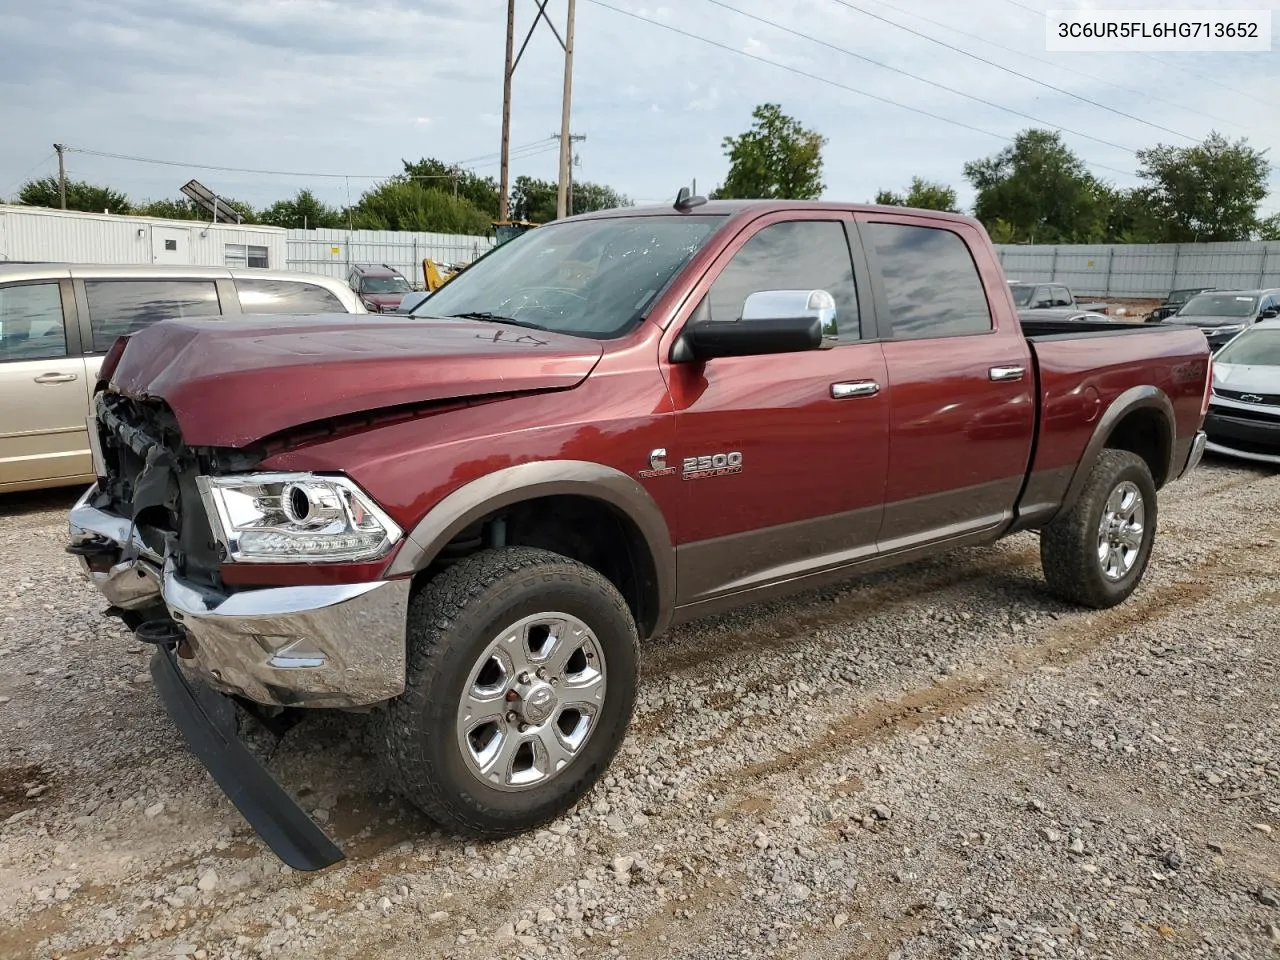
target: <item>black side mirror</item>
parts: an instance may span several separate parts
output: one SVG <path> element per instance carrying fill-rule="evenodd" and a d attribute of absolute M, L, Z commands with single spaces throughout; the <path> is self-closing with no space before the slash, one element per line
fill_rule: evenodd
<path fill-rule="evenodd" d="M 1280 315 L 1280 308 L 1275 307 L 1271 307 L 1262 311 L 1259 315 L 1259 320 L 1264 320 L 1273 319 Z"/>
<path fill-rule="evenodd" d="M 693 362 L 725 357 L 769 355 L 819 349 L 823 346 L 822 325 L 818 318 L 797 317 L 749 321 L 693 323 L 686 327 L 672 352 L 672 362 Z"/>
<path fill-rule="evenodd" d="M 759 292 L 749 295 L 744 304 L 741 319 L 734 321 L 705 321 L 689 323 L 673 347 L 670 359 L 675 363 L 703 361 L 723 357 L 768 355 L 830 348 L 837 342 L 836 306 L 834 299 L 825 290 L 781 290 Z"/>

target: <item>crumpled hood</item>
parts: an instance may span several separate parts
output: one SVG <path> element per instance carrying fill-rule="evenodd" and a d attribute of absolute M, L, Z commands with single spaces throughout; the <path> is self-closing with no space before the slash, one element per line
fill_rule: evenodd
<path fill-rule="evenodd" d="M 504 393 L 573 387 L 586 378 L 604 352 L 599 342 L 502 324 L 402 316 L 335 315 L 319 316 L 165 320 L 132 335 L 110 376 L 111 389 L 136 399 L 160 398 L 175 412 L 185 443 L 200 446 L 242 446 L 290 427 L 400 405 Z"/>

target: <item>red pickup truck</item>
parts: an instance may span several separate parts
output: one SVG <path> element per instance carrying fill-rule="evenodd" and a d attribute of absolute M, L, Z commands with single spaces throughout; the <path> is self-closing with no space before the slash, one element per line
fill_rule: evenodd
<path fill-rule="evenodd" d="M 324 867 L 342 854 L 237 740 L 232 697 L 270 723 L 309 708 L 374 709 L 392 777 L 410 800 L 447 827 L 490 837 L 524 830 L 568 810 L 611 764 L 633 712 L 640 644 L 673 623 L 1026 530 L 1038 530 L 1048 588 L 1069 602 L 1097 608 L 1122 602 L 1142 580 L 1156 531 L 1157 491 L 1196 466 L 1203 450 L 1211 355 L 1200 331 L 1159 326 L 1020 321 L 988 236 L 974 219 L 934 212 L 831 203 L 709 202 L 683 194 L 673 207 L 613 210 L 555 221 L 477 259 L 408 316 L 169 320 L 118 341 L 104 361 L 91 426 L 97 482 L 71 510 L 69 550 L 139 638 L 157 645 L 151 669 L 170 713 L 209 771 L 278 854 L 297 868 Z"/>

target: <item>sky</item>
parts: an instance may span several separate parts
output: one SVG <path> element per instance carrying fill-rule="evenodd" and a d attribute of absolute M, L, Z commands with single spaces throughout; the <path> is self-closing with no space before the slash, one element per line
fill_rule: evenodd
<path fill-rule="evenodd" d="M 749 128 L 753 107 L 768 101 L 825 135 L 825 198 L 862 202 L 881 189 L 904 190 L 914 175 L 954 186 L 966 209 L 973 197 L 961 174 L 964 162 L 997 153 L 1019 129 L 1055 127 L 1098 176 L 1120 187 L 1136 186 L 1134 150 L 1161 143 L 1186 146 L 1215 130 L 1266 149 L 1280 167 L 1280 117 L 1273 92 L 1280 89 L 1280 42 L 1271 53 L 1047 53 L 1043 10 L 1079 7 L 1148 8 L 1150 0 L 790 0 L 683 0 L 662 4 L 623 0 L 577 0 L 571 131 L 582 136 L 574 179 L 606 183 L 637 202 L 666 202 L 691 181 L 705 194 L 728 172 L 721 140 Z M 263 207 L 306 186 L 331 205 L 344 205 L 406 161 L 430 156 L 498 177 L 506 10 L 503 0 L 373 0 L 357 4 L 317 0 L 44 0 L 0 7 L 0 198 L 12 198 L 24 180 L 57 173 L 52 143 L 66 143 L 68 177 L 117 187 L 135 200 L 177 197 L 181 185 L 193 176 L 218 193 Z M 556 179 L 564 55 L 546 22 L 538 23 L 513 79 L 511 174 Z M 1164 8 L 1269 9 L 1266 0 L 1161 0 Z M 517 0 L 516 46 L 534 21 L 538 0 Z M 548 0 L 546 13 L 563 33 L 567 0 Z M 1280 212 L 1280 174 L 1274 174 L 1264 213 Z M 81 150 L 176 162 L 168 165 L 105 157 Z"/>

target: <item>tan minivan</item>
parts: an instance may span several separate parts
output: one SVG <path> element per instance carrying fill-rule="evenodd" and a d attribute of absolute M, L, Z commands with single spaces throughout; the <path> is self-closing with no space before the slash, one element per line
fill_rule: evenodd
<path fill-rule="evenodd" d="M 127 266 L 0 262 L 0 493 L 93 482 L 86 423 L 90 397 L 101 360 L 118 335 L 136 331 L 165 318 L 251 314 L 367 313 L 357 296 L 341 281 L 324 276 L 256 268 L 133 265 Z"/>

